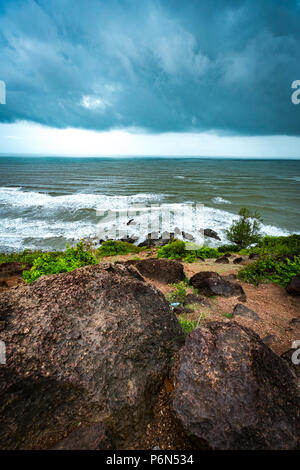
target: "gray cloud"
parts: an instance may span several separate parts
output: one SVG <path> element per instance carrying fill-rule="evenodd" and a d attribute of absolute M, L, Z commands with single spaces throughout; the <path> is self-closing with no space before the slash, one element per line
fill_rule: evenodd
<path fill-rule="evenodd" d="M 256 0 L 208 0 L 204 1 L 160 0 L 108 0 L 76 0 L 2 0 L 0 8 L 0 78 L 7 83 L 7 105 L 0 107 L 0 122 L 27 120 L 55 127 L 77 127 L 99 130 L 118 128 L 138 128 L 151 132 L 216 130 L 220 132 L 253 135 L 281 134 L 300 135 L 300 108 L 291 103 L 291 82 L 300 78 L 300 7 L 298 1 Z"/>

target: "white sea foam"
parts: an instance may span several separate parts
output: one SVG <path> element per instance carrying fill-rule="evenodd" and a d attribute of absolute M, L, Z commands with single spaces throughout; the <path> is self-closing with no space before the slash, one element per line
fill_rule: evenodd
<path fill-rule="evenodd" d="M 94 194 L 78 193 L 70 195 L 56 196 L 36 192 L 24 191 L 20 188 L 0 188 L 0 214 L 2 214 L 0 226 L 0 250 L 21 250 L 26 248 L 63 249 L 66 242 L 75 242 L 83 238 L 90 237 L 103 238 L 103 234 L 109 238 L 109 233 L 115 233 L 116 225 L 118 229 L 118 237 L 138 236 L 137 242 L 142 242 L 149 231 L 174 231 L 176 227 L 193 235 L 196 241 L 201 242 L 200 228 L 211 228 L 218 233 L 223 244 L 227 242 L 225 230 L 228 229 L 237 216 L 227 211 L 205 206 L 203 210 L 203 218 L 200 222 L 191 217 L 187 206 L 177 203 L 168 203 L 162 206 L 172 212 L 171 217 L 161 220 L 159 225 L 160 204 L 164 202 L 164 195 L 158 194 L 144 193 L 127 196 L 111 196 L 100 194 Z M 289 231 L 270 225 L 262 225 L 262 232 L 267 235 L 288 235 Z M 97 210 L 105 212 L 111 210 L 119 212 L 117 220 L 113 218 L 107 222 L 105 218 L 101 217 Z M 80 209 L 94 209 L 92 217 L 80 213 Z M 214 245 L 218 244 L 214 239 L 208 239 L 204 242 Z M 135 225 L 126 225 L 130 218 L 134 219 Z M 184 204 L 193 204 L 192 200 Z"/>
<path fill-rule="evenodd" d="M 214 197 L 212 200 L 213 203 L 218 204 L 231 204 L 231 202 L 230 201 L 225 199 L 221 197 Z"/>

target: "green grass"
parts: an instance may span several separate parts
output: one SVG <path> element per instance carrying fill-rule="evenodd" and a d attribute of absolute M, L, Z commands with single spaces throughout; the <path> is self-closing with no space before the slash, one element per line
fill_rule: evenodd
<path fill-rule="evenodd" d="M 227 318 L 230 319 L 234 318 L 233 317 L 233 314 L 231 313 L 223 313 L 222 315 Z"/>
<path fill-rule="evenodd" d="M 186 318 L 182 318 L 178 320 L 181 326 L 185 332 L 187 334 L 191 333 L 196 327 L 197 322 L 192 320 L 184 319 Z"/>

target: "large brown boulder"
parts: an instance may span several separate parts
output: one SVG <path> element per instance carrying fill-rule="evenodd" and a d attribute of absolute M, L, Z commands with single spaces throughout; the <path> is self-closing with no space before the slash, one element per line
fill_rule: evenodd
<path fill-rule="evenodd" d="M 183 266 L 180 262 L 166 259 L 162 259 L 148 258 L 149 259 L 137 260 L 130 260 L 125 263 L 127 265 L 133 265 L 139 272 L 143 276 L 151 280 L 152 280 L 167 284 L 177 283 L 181 281 L 185 280 L 185 275 L 184 271 Z"/>
<path fill-rule="evenodd" d="M 84 428 L 102 422 L 113 431 L 117 448 L 130 445 L 140 431 L 146 426 L 162 382 L 169 370 L 170 359 L 183 341 L 183 331 L 161 292 L 154 287 L 144 282 L 134 268 L 95 265 L 83 267 L 72 272 L 42 277 L 34 283 L 8 291 L 0 297 L 0 320 L 5 321 L 5 328 L 0 334 L 0 339 L 5 341 L 7 350 L 7 365 L 0 365 L 0 449 L 39 449 L 52 447 L 80 425 Z"/>
<path fill-rule="evenodd" d="M 286 290 L 288 294 L 296 296 L 300 295 L 300 275 L 298 275 L 291 279 L 291 280 L 288 285 L 287 284 Z"/>
<path fill-rule="evenodd" d="M 211 322 L 195 330 L 187 337 L 186 344 L 180 349 L 173 367 L 173 378 L 175 386 L 172 397 L 172 407 L 177 418 L 197 448 L 224 449 L 296 449 L 299 445 L 300 419 L 300 399 L 294 375 L 284 361 L 260 340 L 259 336 L 251 330 L 236 323 Z"/>
<path fill-rule="evenodd" d="M 230 281 L 221 276 L 217 272 L 204 271 L 195 274 L 190 280 L 190 284 L 198 290 L 201 294 L 209 296 L 218 295 L 226 297 L 237 296 L 241 297 L 241 301 L 245 301 L 245 293 L 241 285 Z"/>

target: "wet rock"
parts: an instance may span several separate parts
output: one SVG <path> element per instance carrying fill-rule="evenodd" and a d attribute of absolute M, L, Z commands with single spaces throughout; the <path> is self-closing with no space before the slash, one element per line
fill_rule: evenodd
<path fill-rule="evenodd" d="M 131 225 L 136 225 L 135 221 L 133 220 L 135 219 L 130 219 L 127 223 L 126 225 L 128 226 Z"/>
<path fill-rule="evenodd" d="M 113 431 L 117 448 L 128 448 L 148 423 L 164 378 L 168 372 L 170 360 L 184 339 L 183 331 L 162 293 L 154 287 L 136 278 L 131 268 L 122 267 L 103 269 L 100 264 L 77 269 L 73 272 L 41 277 L 32 284 L 7 291 L 0 296 L 1 320 L 6 322 L 5 330 L 1 334 L 1 338 L 7 345 L 7 365 L 0 367 L 0 403 L 5 405 L 0 412 L 0 449 L 42 449 L 49 448 L 73 431 L 79 421 L 84 427 L 103 422 Z"/>
<path fill-rule="evenodd" d="M 207 296 L 220 295 L 225 297 L 238 296 L 245 298 L 245 293 L 241 285 L 235 283 L 227 280 L 215 272 L 204 271 L 195 274 L 190 280 L 190 284 L 197 289 L 199 293 Z"/>
<path fill-rule="evenodd" d="M 224 256 L 223 256 L 219 258 L 217 258 L 215 262 L 221 264 L 229 264 L 229 260 L 228 257 Z"/>
<path fill-rule="evenodd" d="M 210 229 L 206 228 L 208 229 L 204 229 L 204 236 L 216 239 L 217 240 L 221 240 L 221 239 L 218 235 L 214 230 Z"/>
<path fill-rule="evenodd" d="M 233 317 L 240 316 L 241 316 L 252 319 L 253 320 L 261 320 L 258 314 L 249 308 L 242 304 L 237 304 L 234 308 L 233 313 Z"/>
<path fill-rule="evenodd" d="M 183 238 L 187 239 L 185 240 L 193 241 L 194 239 L 193 235 L 192 235 L 188 233 L 183 231 L 182 234 Z"/>
<path fill-rule="evenodd" d="M 119 241 L 126 242 L 132 244 L 134 244 L 137 240 L 139 238 L 135 237 L 124 237 L 126 238 L 122 238 L 117 241 Z"/>
<path fill-rule="evenodd" d="M 53 447 L 53 450 L 109 450 L 113 449 L 112 437 L 109 429 L 103 423 L 99 423 L 91 426 L 81 427 L 75 430 L 69 434 L 66 438 L 62 440 Z"/>
<path fill-rule="evenodd" d="M 173 260 L 164 259 L 148 258 L 149 259 L 137 260 L 130 260 L 125 263 L 127 265 L 133 265 L 139 272 L 143 276 L 149 279 L 167 284 L 177 283 L 181 281 L 185 280 L 185 274 L 183 269 L 183 265 L 177 261 Z"/>
<path fill-rule="evenodd" d="M 177 355 L 173 368 L 173 380 L 175 388 L 172 394 L 171 405 L 176 416 L 186 433 L 193 441 L 196 448 L 207 447 L 211 449 L 238 450 L 248 449 L 263 450 L 295 449 L 299 447 L 300 415 L 300 402 L 295 377 L 284 361 L 260 340 L 259 336 L 250 329 L 239 325 L 235 322 L 228 323 L 220 322 L 210 322 L 197 329 L 187 336 L 186 342 Z"/>
<path fill-rule="evenodd" d="M 296 296 L 300 295 L 300 275 L 297 275 L 290 281 L 286 288 L 287 293 L 290 295 Z"/>
<path fill-rule="evenodd" d="M 233 264 L 239 264 L 243 262 L 243 258 L 242 257 L 238 257 L 233 260 Z"/>

